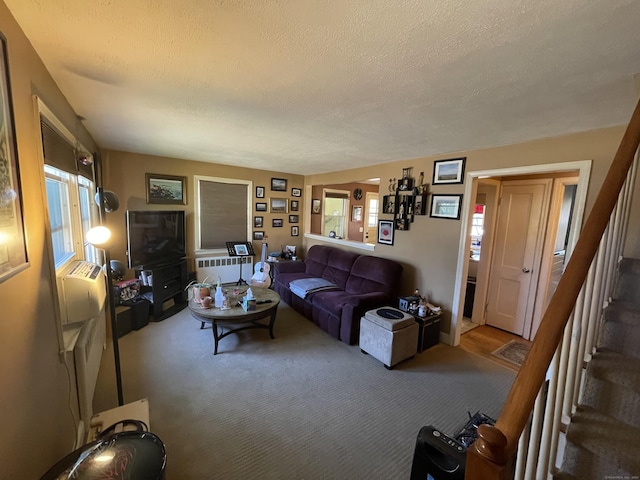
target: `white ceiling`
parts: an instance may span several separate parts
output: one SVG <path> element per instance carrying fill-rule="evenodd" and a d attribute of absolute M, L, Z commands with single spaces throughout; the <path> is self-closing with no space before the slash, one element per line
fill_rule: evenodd
<path fill-rule="evenodd" d="M 302 174 L 319 173 L 502 144 L 627 123 L 637 98 L 633 75 L 640 70 L 640 0 L 79 0 L 4 0 L 63 92 L 100 147 L 105 148 Z"/>

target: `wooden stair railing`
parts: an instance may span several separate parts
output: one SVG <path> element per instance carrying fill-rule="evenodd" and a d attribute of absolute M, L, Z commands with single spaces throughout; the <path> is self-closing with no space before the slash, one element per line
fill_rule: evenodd
<path fill-rule="evenodd" d="M 602 237 L 619 196 L 640 141 L 640 104 L 639 100 L 624 134 L 615 156 L 561 279 L 547 307 L 529 353 L 518 373 L 495 426 L 481 425 L 478 429 L 479 437 L 468 450 L 465 480 L 510 480 L 513 476 L 513 462 L 520 436 L 526 425 L 554 354 L 562 338 L 564 329 L 572 311 Z"/>

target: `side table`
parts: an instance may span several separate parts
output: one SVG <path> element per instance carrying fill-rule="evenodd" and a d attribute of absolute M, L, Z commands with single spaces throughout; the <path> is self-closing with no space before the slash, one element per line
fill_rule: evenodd
<path fill-rule="evenodd" d="M 419 332 L 417 350 L 419 353 L 439 343 L 440 324 L 442 315 L 443 314 L 439 313 L 423 317 L 413 314 L 414 318 L 419 326 Z"/>

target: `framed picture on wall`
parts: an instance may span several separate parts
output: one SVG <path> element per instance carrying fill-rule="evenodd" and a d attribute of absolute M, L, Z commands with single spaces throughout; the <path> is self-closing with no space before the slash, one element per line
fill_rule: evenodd
<path fill-rule="evenodd" d="M 299 216 L 297 215 L 289 215 L 289 223 L 298 223 L 299 221 Z"/>
<path fill-rule="evenodd" d="M 464 180 L 464 168 L 466 157 L 435 161 L 434 164 L 433 184 L 462 184 Z"/>
<path fill-rule="evenodd" d="M 266 212 L 267 210 L 267 203 L 263 202 L 256 202 L 255 206 L 255 210 L 261 212 Z"/>
<path fill-rule="evenodd" d="M 256 198 L 264 198 L 265 196 L 265 187 L 261 186 L 256 186 Z"/>
<path fill-rule="evenodd" d="M 432 196 L 430 212 L 430 217 L 437 218 L 454 219 L 458 220 L 460 217 L 460 211 L 462 195 L 439 195 L 433 194 Z"/>
<path fill-rule="evenodd" d="M 313 199 L 312 202 L 312 214 L 320 214 L 321 212 L 321 200 L 319 199 Z"/>
<path fill-rule="evenodd" d="M 275 228 L 283 227 L 283 219 L 278 218 L 276 219 L 272 219 L 272 227 L 277 227 Z"/>
<path fill-rule="evenodd" d="M 271 190 L 273 191 L 277 191 L 286 192 L 287 190 L 287 181 L 286 179 L 278 178 L 272 178 L 271 181 Z"/>
<path fill-rule="evenodd" d="M 292 188 L 291 191 L 291 195 L 294 197 L 301 197 L 301 189 L 297 188 Z"/>
<path fill-rule="evenodd" d="M 5 38 L 0 34 L 0 282 L 25 269 L 29 266 L 23 216 L 22 191 L 20 184 L 20 179 L 18 157 L 10 82 L 9 70 Z"/>
<path fill-rule="evenodd" d="M 393 245 L 394 241 L 394 222 L 387 220 L 378 220 L 378 243 L 389 245 Z"/>
<path fill-rule="evenodd" d="M 253 240 L 263 240 L 264 238 L 264 231 L 254 231 L 253 234 Z"/>
<path fill-rule="evenodd" d="M 182 205 L 186 204 L 186 177 L 180 176 L 146 173 L 146 180 L 147 204 L 177 204 Z"/>
<path fill-rule="evenodd" d="M 293 212 L 297 212 L 299 208 L 299 201 L 297 200 L 291 200 L 290 203 L 290 210 Z"/>
<path fill-rule="evenodd" d="M 262 228 L 263 226 L 263 217 L 261 216 L 255 216 L 254 219 L 254 228 Z"/>
<path fill-rule="evenodd" d="M 299 227 L 297 226 L 292 226 L 291 229 L 291 235 L 294 236 L 298 236 L 299 234 Z"/>
<path fill-rule="evenodd" d="M 279 198 L 271 198 L 270 201 L 270 212 L 273 213 L 287 213 L 287 203 L 288 203 L 287 199 Z"/>

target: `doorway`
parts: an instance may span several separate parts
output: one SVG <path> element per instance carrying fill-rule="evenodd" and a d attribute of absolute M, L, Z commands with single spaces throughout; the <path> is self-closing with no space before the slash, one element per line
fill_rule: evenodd
<path fill-rule="evenodd" d="M 507 181 L 518 175 L 537 175 L 541 178 L 557 176 L 564 172 L 577 172 L 571 222 L 567 229 L 566 256 L 568 258 L 577 238 L 583 215 L 591 164 L 590 160 L 546 165 L 542 165 L 485 171 L 473 171 L 467 172 L 465 184 L 465 193 L 463 197 L 462 216 L 466 221 L 462 223 L 456 277 L 456 285 L 452 313 L 452 345 L 459 346 L 462 327 L 462 321 L 470 259 L 472 219 L 474 213 L 479 181 L 490 183 L 492 179 Z M 484 324 L 484 311 L 486 304 L 483 295 L 487 295 L 491 268 L 484 262 L 489 257 L 493 259 L 495 242 L 488 242 L 484 238 L 478 266 L 476 296 L 473 302 L 474 306 L 473 318 L 480 324 Z M 534 314 L 540 311 L 544 302 L 534 293 L 532 303 L 527 306 Z M 485 218 L 485 235 L 487 229 L 497 224 L 497 217 L 487 225 Z M 524 328 L 533 331 L 532 325 L 536 322 L 530 318 Z M 546 228 L 548 222 L 546 218 L 542 224 L 545 232 L 553 230 Z M 540 263 L 535 269 L 543 273 Z"/>

